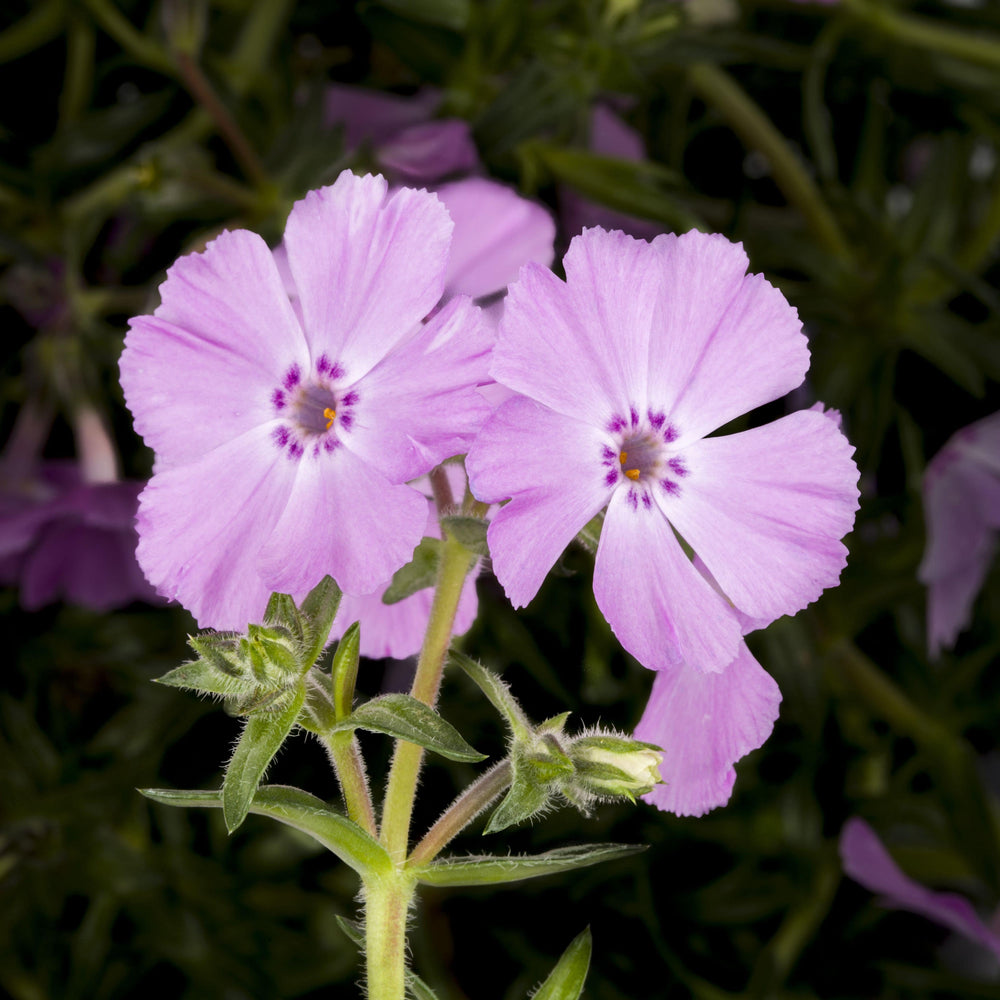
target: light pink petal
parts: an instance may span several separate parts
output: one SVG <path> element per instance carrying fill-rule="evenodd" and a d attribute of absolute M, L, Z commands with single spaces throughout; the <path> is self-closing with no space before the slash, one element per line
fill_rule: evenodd
<path fill-rule="evenodd" d="M 677 494 L 654 493 L 664 513 L 701 558 L 733 604 L 751 618 L 769 620 L 798 611 L 819 597 L 823 589 L 836 585 L 848 553 L 840 539 L 851 530 L 858 505 L 858 471 L 851 457 L 853 448 L 829 417 L 812 411 L 799 411 L 762 427 L 729 436 L 705 439 L 684 450 L 682 458 L 687 474 L 680 479 Z"/>
<path fill-rule="evenodd" d="M 429 620 L 434 591 L 430 588 L 422 590 L 392 605 L 387 605 L 381 600 L 385 587 L 373 594 L 360 597 L 344 595 L 333 626 L 332 637 L 339 637 L 353 621 L 360 621 L 360 655 L 372 658 L 390 657 L 400 659 L 416 655 L 420 650 Z M 452 635 L 463 635 L 473 624 L 479 608 L 475 582 L 477 574 L 474 570 L 466 580 L 461 593 Z"/>
<path fill-rule="evenodd" d="M 497 380 L 562 414 L 600 426 L 607 426 L 614 417 L 627 418 L 632 405 L 645 410 L 648 341 L 655 300 L 661 281 L 663 264 L 655 248 L 620 233 L 593 229 L 573 239 L 565 260 L 568 282 L 564 284 L 549 271 L 530 263 L 523 268 L 517 282 L 509 288 L 490 374 Z"/>
<path fill-rule="evenodd" d="M 466 462 L 471 489 L 478 499 L 491 503 L 514 498 L 495 514 L 487 534 L 495 573 L 514 607 L 524 606 L 533 598 L 551 566 L 583 526 L 603 508 L 610 491 L 604 480 L 604 468 L 601 464 L 602 435 L 589 426 L 559 415 L 528 399 L 517 397 L 503 404 L 491 417 L 470 450 Z"/>
<path fill-rule="evenodd" d="M 162 596 L 178 601 L 193 614 L 202 628 L 239 629 L 262 618 L 271 590 L 260 575 L 260 550 L 270 527 L 281 517 L 290 496 L 297 466 L 271 440 L 272 427 L 262 425 L 195 461 L 155 474 L 141 495 L 137 521 L 140 539 L 136 556 L 147 578 Z"/>
<path fill-rule="evenodd" d="M 693 441 L 749 410 L 783 395 L 801 383 L 809 366 L 809 352 L 796 310 L 761 275 L 744 275 L 748 262 L 741 245 L 732 243 L 721 236 L 692 231 L 682 236 L 664 235 L 653 242 L 662 255 L 661 299 L 648 354 L 657 397 L 649 400 L 679 430 L 679 446 Z"/>
<path fill-rule="evenodd" d="M 493 334 L 480 315 L 481 311 L 466 297 L 453 299 L 355 385 L 358 399 L 352 412 L 352 425 L 343 435 L 350 448 L 384 473 L 392 482 L 405 482 L 429 471 L 442 460 L 466 452 L 473 438 L 489 414 L 490 406 L 476 388 L 486 380 Z"/>
<path fill-rule="evenodd" d="M 983 922 L 967 899 L 953 893 L 932 891 L 914 881 L 903 873 L 872 829 L 864 820 L 854 817 L 845 824 L 840 839 L 840 853 L 845 873 L 868 889 L 881 895 L 881 905 L 916 913 L 953 930 L 991 950 L 1000 958 L 1000 937 Z"/>
<path fill-rule="evenodd" d="M 259 235 L 244 231 L 225 232 L 209 244 L 205 251 L 181 257 L 167 272 L 167 279 L 160 287 L 162 302 L 153 315 L 133 318 L 120 363 L 122 385 L 138 431 L 163 461 L 172 464 L 194 460 L 271 417 L 270 396 L 291 364 L 308 360 L 307 346 L 270 252 Z"/>
<path fill-rule="evenodd" d="M 377 150 L 377 157 L 383 167 L 400 175 L 410 183 L 427 183 L 449 175 L 474 170 L 479 164 L 479 157 L 468 123 L 460 119 L 443 119 L 415 124 L 400 131 L 383 142 Z"/>
<path fill-rule="evenodd" d="M 517 278 L 520 267 L 531 260 L 547 268 L 553 262 L 554 252 L 555 224 L 549 212 L 539 204 L 522 197 L 510 187 L 482 178 L 468 178 L 440 187 L 436 193 L 448 210 L 455 225 L 446 280 L 446 295 L 463 294 L 476 298 L 502 291 Z"/>
<path fill-rule="evenodd" d="M 433 194 L 404 188 L 388 194 L 385 178 L 368 175 L 360 178 L 344 170 L 332 186 L 309 192 L 291 211 L 285 230 L 285 245 L 302 312 L 306 334 L 315 357 L 323 354 L 343 367 L 350 382 L 358 380 L 406 337 L 437 303 L 443 291 L 452 223 L 444 207 Z"/>
<path fill-rule="evenodd" d="M 391 578 L 392 574 L 409 560 L 422 535 L 427 515 L 427 499 L 409 486 L 390 483 L 380 472 L 342 446 L 329 453 L 317 448 L 318 454 L 307 451 L 295 465 L 295 477 L 287 505 L 278 519 L 261 523 L 264 529 L 274 524 L 270 534 L 257 528 L 266 541 L 259 553 L 259 572 L 269 589 L 297 595 L 305 593 L 329 573 L 346 594 L 368 594 Z"/>
<path fill-rule="evenodd" d="M 684 816 L 699 816 L 728 802 L 735 780 L 734 762 L 765 743 L 778 716 L 781 697 L 778 687 L 741 641 L 736 658 L 720 673 L 705 673 L 683 664 L 658 672 L 646 708 L 634 734 L 637 739 L 654 743 L 665 749 L 660 771 L 665 784 L 657 786 L 643 799 L 665 811 Z"/>
<path fill-rule="evenodd" d="M 433 88 L 423 88 L 412 96 L 403 96 L 365 88 L 341 84 L 329 84 L 325 92 L 326 123 L 343 125 L 345 131 L 344 140 L 348 149 L 353 149 L 366 140 L 381 142 L 406 127 L 428 120 L 441 101 L 441 93 Z"/>
<path fill-rule="evenodd" d="M 612 497 L 601 533 L 594 571 L 594 592 L 598 605 L 623 647 L 650 669 L 665 669 L 685 663 L 692 669 L 711 672 L 723 670 L 736 656 L 741 634 L 740 622 L 727 602 L 716 592 L 685 555 L 672 530 L 654 502 L 647 505 L 623 485 Z"/>

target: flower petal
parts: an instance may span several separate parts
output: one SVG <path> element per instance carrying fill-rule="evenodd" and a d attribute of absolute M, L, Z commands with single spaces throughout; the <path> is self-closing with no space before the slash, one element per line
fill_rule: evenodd
<path fill-rule="evenodd" d="M 446 458 L 466 452 L 473 438 L 489 414 L 491 408 L 476 387 L 486 380 L 493 335 L 476 306 L 463 296 L 452 300 L 356 384 L 357 401 L 352 412 L 352 426 L 343 433 L 350 448 L 384 473 L 392 482 L 401 483 L 422 475 Z"/>
<path fill-rule="evenodd" d="M 760 275 L 745 275 L 748 260 L 740 244 L 734 244 L 722 237 L 693 231 L 679 237 L 668 234 L 654 241 L 662 256 L 661 295 L 649 351 L 649 369 L 653 373 L 650 404 L 663 411 L 679 432 L 679 446 L 696 440 L 735 417 L 787 393 L 801 383 L 809 366 L 809 351 L 796 310 Z"/>
<path fill-rule="evenodd" d="M 468 178 L 440 187 L 436 193 L 448 210 L 455 225 L 446 280 L 446 295 L 463 294 L 476 298 L 502 291 L 517 279 L 519 268 L 530 260 L 548 268 L 554 257 L 555 224 L 550 214 L 541 205 L 522 197 L 510 187 L 482 178 Z"/>
<path fill-rule="evenodd" d="M 191 463 L 156 473 L 140 496 L 137 524 L 140 538 L 136 556 L 146 576 L 161 595 L 179 602 L 193 614 L 201 627 L 242 630 L 250 622 L 261 621 L 271 590 L 260 576 L 259 553 L 269 527 L 280 518 L 290 495 L 297 465 L 271 442 L 272 426 L 262 425 Z"/>
<path fill-rule="evenodd" d="M 734 762 L 763 744 L 770 734 L 777 719 L 781 697 L 778 687 L 741 641 L 736 658 L 720 673 L 704 673 L 685 664 L 658 671 L 646 709 L 635 731 L 635 738 L 660 745 L 665 751 L 660 771 L 665 782 L 643 797 L 648 803 L 681 816 L 699 816 L 728 802 L 735 780 Z"/>
<path fill-rule="evenodd" d="M 859 817 L 852 817 L 844 826 L 840 840 L 840 853 L 845 873 L 866 888 L 881 895 L 883 905 L 916 913 L 953 930 L 991 950 L 1000 958 L 1000 937 L 983 922 L 968 900 L 954 893 L 932 891 L 916 882 L 903 873 L 870 826 Z"/>
<path fill-rule="evenodd" d="M 260 522 L 265 526 L 274 525 L 259 554 L 259 572 L 270 590 L 303 595 L 328 572 L 346 594 L 368 594 L 391 578 L 394 572 L 409 561 L 423 533 L 427 515 L 427 499 L 412 487 L 390 483 L 379 471 L 356 456 L 346 447 L 337 447 L 331 454 L 321 449 L 307 450 L 298 462 L 287 505 L 277 520 Z"/>
<path fill-rule="evenodd" d="M 353 149 L 366 140 L 381 142 L 404 128 L 429 119 L 442 100 L 441 91 L 426 86 L 411 96 L 402 96 L 366 88 L 342 84 L 327 84 L 324 93 L 325 120 L 329 125 L 341 124 L 345 129 L 344 141 L 347 149 Z"/>
<path fill-rule="evenodd" d="M 487 533 L 495 573 L 515 608 L 531 601 L 552 565 L 581 528 L 603 508 L 610 491 L 604 480 L 605 469 L 601 464 L 602 434 L 591 427 L 567 418 L 523 397 L 513 397 L 498 408 L 473 444 L 466 461 L 471 489 L 478 499 L 491 503 L 513 498 L 494 517 Z"/>
<path fill-rule="evenodd" d="M 620 233 L 593 229 L 574 238 L 564 260 L 568 278 L 565 284 L 547 270 L 528 263 L 508 291 L 491 373 L 496 380 L 564 415 L 605 427 L 614 416 L 627 417 L 631 406 L 645 407 L 649 331 L 661 279 L 662 261 L 654 247 Z"/>
<path fill-rule="evenodd" d="M 723 670 L 736 656 L 741 633 L 740 624 L 732 609 L 688 560 L 668 523 L 654 503 L 629 499 L 643 495 L 622 486 L 612 497 L 601 533 L 594 571 L 594 591 L 597 603 L 624 648 L 651 670 L 675 667 L 684 662 L 694 669 L 711 672 Z"/>
<path fill-rule="evenodd" d="M 449 175 L 474 170 L 479 164 L 479 157 L 468 123 L 461 119 L 443 119 L 414 124 L 401 130 L 382 143 L 376 151 L 377 158 L 383 167 L 411 183 L 428 183 Z"/>
<path fill-rule="evenodd" d="M 360 178 L 345 170 L 332 186 L 310 192 L 292 208 L 286 227 L 284 241 L 304 320 L 305 332 L 315 358 L 324 353 L 345 368 L 348 379 L 358 380 L 393 349 L 428 314 L 441 297 L 452 229 L 447 211 L 433 194 L 404 188 L 388 195 L 385 178 L 368 175 Z"/>
<path fill-rule="evenodd" d="M 203 252 L 182 256 L 169 270 L 160 290 L 162 302 L 153 315 L 133 318 L 120 363 L 122 385 L 138 431 L 166 465 L 192 461 L 271 417 L 270 396 L 291 364 L 303 364 L 308 358 L 307 345 L 270 252 L 260 236 L 246 231 L 223 232 Z"/>
<path fill-rule="evenodd" d="M 737 434 L 702 440 L 683 451 L 686 472 L 675 495 L 657 491 L 656 498 L 666 516 L 702 559 L 727 596 L 746 616 L 769 620 L 798 611 L 819 597 L 824 588 L 836 585 L 848 554 L 840 539 L 851 529 L 858 504 L 857 469 L 851 457 L 853 448 L 828 416 L 812 411 L 799 411 L 765 426 Z"/>

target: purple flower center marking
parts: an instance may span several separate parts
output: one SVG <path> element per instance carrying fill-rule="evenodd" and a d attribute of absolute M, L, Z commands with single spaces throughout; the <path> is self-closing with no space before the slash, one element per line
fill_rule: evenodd
<path fill-rule="evenodd" d="M 627 419 L 620 415 L 613 416 L 607 426 L 616 446 L 605 445 L 602 449 L 602 463 L 606 469 L 605 482 L 608 487 L 617 485 L 624 478 L 630 481 L 629 506 L 637 510 L 640 501 L 648 509 L 652 503 L 646 488 L 657 481 L 668 495 L 677 496 L 681 492 L 677 480 L 689 474 L 685 464 L 668 446 L 678 438 L 678 432 L 661 412 L 648 411 L 644 420 L 640 417 L 637 409 L 632 405 Z"/>
<path fill-rule="evenodd" d="M 278 449 L 286 450 L 290 458 L 300 458 L 308 448 L 313 456 L 318 456 L 322 451 L 331 452 L 341 444 L 337 433 L 349 430 L 353 421 L 352 410 L 359 397 L 355 389 L 341 390 L 336 382 L 344 378 L 345 370 L 340 364 L 329 360 L 326 355 L 321 355 L 312 373 L 304 377 L 298 365 L 291 365 L 281 380 L 281 387 L 273 389 L 270 398 L 274 410 L 287 420 L 276 429 L 272 438 Z"/>

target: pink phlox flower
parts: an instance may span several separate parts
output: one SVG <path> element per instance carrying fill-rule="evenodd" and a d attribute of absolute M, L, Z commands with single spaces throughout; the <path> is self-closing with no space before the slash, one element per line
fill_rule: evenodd
<path fill-rule="evenodd" d="M 425 88 L 408 97 L 348 85 L 332 84 L 326 88 L 326 122 L 343 126 L 345 143 L 350 151 L 366 143 L 370 144 L 379 167 L 404 183 L 427 183 L 476 169 L 480 162 L 468 123 L 456 118 L 434 119 L 443 96 L 432 88 Z"/>
<path fill-rule="evenodd" d="M 951 437 L 927 466 L 923 481 L 923 495 L 927 535 L 927 543 L 917 576 L 928 587 L 927 610 L 927 640 L 931 655 L 936 657 L 943 647 L 951 647 L 971 618 L 973 604 L 995 555 L 1000 518 L 1000 412 L 963 428 Z"/>
<path fill-rule="evenodd" d="M 5 584 L 19 585 L 21 605 L 31 611 L 62 599 L 100 612 L 122 607 L 136 601 L 158 603 L 159 599 L 142 574 L 135 557 L 136 542 L 135 517 L 141 483 L 125 481 L 86 483 L 75 461 L 48 461 L 40 463 L 31 479 L 15 492 L 7 489 L 0 496 L 0 578 Z"/>
<path fill-rule="evenodd" d="M 416 655 L 420 650 L 430 616 L 434 589 L 423 589 L 389 606 L 381 600 L 389 581 L 371 594 L 360 596 L 344 595 L 332 628 L 331 638 L 339 638 L 353 622 L 360 621 L 360 655 L 372 658 L 388 657 L 402 659 Z M 479 571 L 478 566 L 472 569 L 464 582 L 453 627 L 453 635 L 463 635 L 472 625 L 479 609 L 475 582 Z M 430 497 L 430 482 L 425 476 L 411 484 L 427 496 L 428 512 L 425 536 L 440 538 L 440 525 L 434 504 Z M 454 496 L 459 502 L 465 492 L 466 480 L 463 467 L 450 463 L 444 467 Z"/>
<path fill-rule="evenodd" d="M 879 894 L 881 905 L 918 914 L 954 931 L 991 952 L 1000 960 L 1000 934 L 997 929 L 998 913 L 989 924 L 980 917 L 968 899 L 955 893 L 930 890 L 904 874 L 868 823 L 858 817 L 853 817 L 845 824 L 840 837 L 839 850 L 845 873 L 866 888 Z"/>
<path fill-rule="evenodd" d="M 488 535 L 494 571 L 515 607 L 529 602 L 560 553 L 590 519 L 606 509 L 593 577 L 596 602 L 624 647 L 649 668 L 661 670 L 641 730 L 642 738 L 688 749 L 671 763 L 679 788 L 651 793 L 679 811 L 700 813 L 725 801 L 732 786 L 732 762 L 766 739 L 777 713 L 778 689 L 742 644 L 744 632 L 800 610 L 837 582 L 848 553 L 840 540 L 851 528 L 858 503 L 857 469 L 834 414 L 798 411 L 762 427 L 722 437 L 705 436 L 741 414 L 785 394 L 804 378 L 809 356 L 795 310 L 760 275 L 746 275 L 747 259 L 740 246 L 699 232 L 658 237 L 651 245 L 618 232 L 589 229 L 573 240 L 565 259 L 566 281 L 532 264 L 510 288 L 490 371 L 496 380 L 517 394 L 498 408 L 475 441 L 466 460 L 473 492 L 481 501 L 506 503 L 493 518 Z M 701 557 L 697 566 L 686 555 L 677 534 Z"/>
<path fill-rule="evenodd" d="M 157 454 L 157 471 L 140 498 L 138 556 L 145 573 L 160 593 L 187 606 L 203 626 L 233 629 L 259 619 L 272 590 L 302 596 L 327 572 L 350 594 L 369 594 L 409 560 L 427 524 L 427 500 L 408 483 L 450 456 L 463 453 L 489 410 L 475 388 L 482 381 L 492 338 L 475 305 L 460 295 L 425 320 L 442 298 L 452 223 L 439 199 L 427 192 L 402 189 L 390 194 L 384 178 L 343 172 L 333 186 L 311 192 L 293 207 L 283 236 L 298 306 L 294 310 L 272 255 L 260 237 L 247 231 L 224 232 L 202 253 L 182 257 L 169 271 L 154 315 L 133 319 L 121 363 L 122 383 L 137 429 Z"/>

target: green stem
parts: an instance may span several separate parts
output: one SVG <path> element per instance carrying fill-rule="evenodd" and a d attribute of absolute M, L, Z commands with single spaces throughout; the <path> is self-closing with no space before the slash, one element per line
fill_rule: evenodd
<path fill-rule="evenodd" d="M 426 865 L 468 824 L 494 801 L 511 784 L 512 772 L 510 761 L 504 760 L 494 766 L 460 794 L 416 846 L 410 856 L 410 865 L 417 866 Z"/>
<path fill-rule="evenodd" d="M 23 17 L 0 34 L 0 64 L 16 59 L 33 51 L 55 38 L 62 32 L 65 15 L 65 8 L 62 0 L 50 0 L 46 3 L 37 4 Z"/>
<path fill-rule="evenodd" d="M 364 891 L 366 947 L 367 1000 L 403 1000 L 405 992 L 406 964 L 406 928 L 408 909 L 413 897 L 415 884 L 409 876 L 400 872 L 390 876 L 377 877 L 365 882 Z"/>
<path fill-rule="evenodd" d="M 352 733 L 340 732 L 321 737 L 339 782 L 349 818 L 360 826 L 373 837 L 377 837 L 377 825 L 363 760 L 357 740 Z"/>
<path fill-rule="evenodd" d="M 994 68 L 1000 67 L 1000 38 L 979 32 L 974 33 L 952 28 L 940 21 L 912 15 L 902 14 L 887 7 L 874 5 L 866 0 L 844 0 L 844 6 L 848 11 L 866 24 L 895 41 L 930 51 L 936 54 L 943 54 Z"/>
<path fill-rule="evenodd" d="M 427 629 L 411 691 L 412 696 L 430 706 L 436 702 L 447 652 L 452 636 L 454 620 L 465 579 L 471 564 L 470 551 L 445 533 L 442 549 L 437 584 Z M 382 841 L 393 858 L 399 860 L 405 857 L 416 788 L 423 755 L 422 747 L 398 740 L 391 766 L 383 811 L 381 835 Z"/>
<path fill-rule="evenodd" d="M 109 35 L 134 59 L 138 62 L 172 77 L 176 77 L 176 71 L 165 51 L 138 31 L 109 0 L 82 0 L 84 4 L 100 27 Z"/>
<path fill-rule="evenodd" d="M 70 19 L 67 35 L 67 51 L 65 75 L 60 96 L 59 113 L 60 123 L 69 123 L 79 119 L 90 101 L 93 78 L 95 47 L 95 34 L 92 23 L 83 16 L 74 16 Z"/>
<path fill-rule="evenodd" d="M 283 35 L 293 4 L 293 0 L 270 0 L 252 5 L 242 28 L 237 42 L 227 60 L 230 70 L 228 76 L 231 89 L 237 96 L 244 96 L 255 78 L 267 66 L 268 58 L 277 38 Z"/>
<path fill-rule="evenodd" d="M 175 56 L 182 80 L 192 96 L 213 120 L 219 133 L 227 144 L 244 173 L 258 188 L 265 188 L 270 184 L 267 175 L 255 152 L 238 125 L 218 96 L 211 84 L 193 57 L 188 52 L 176 51 Z"/>
<path fill-rule="evenodd" d="M 714 65 L 702 63 L 691 66 L 688 73 L 690 83 L 699 96 L 722 114 L 732 129 L 748 147 L 758 150 L 766 156 L 777 184 L 789 202 L 799 210 L 816 237 L 831 254 L 846 261 L 851 257 L 850 249 L 833 215 L 822 198 L 815 184 L 792 149 L 768 117 L 727 72 Z"/>

